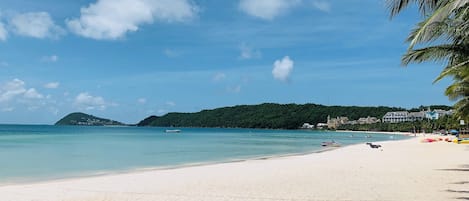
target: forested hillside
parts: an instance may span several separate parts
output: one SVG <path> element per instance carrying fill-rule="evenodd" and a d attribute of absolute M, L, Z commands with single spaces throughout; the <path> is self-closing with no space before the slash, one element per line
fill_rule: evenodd
<path fill-rule="evenodd" d="M 371 116 L 381 118 L 385 113 L 391 111 L 406 110 L 402 108 L 386 107 L 382 106 L 378 107 L 338 106 L 327 106 L 315 104 L 283 104 L 266 103 L 258 105 L 244 105 L 219 108 L 211 110 L 205 110 L 194 113 L 169 113 L 161 117 L 151 116 L 140 122 L 137 126 L 155 126 L 196 127 L 229 127 L 252 128 L 289 129 L 295 129 L 306 122 L 314 124 L 327 121 L 327 116 L 335 117 L 340 116 L 345 116 L 351 119 L 356 119 L 363 117 Z"/>

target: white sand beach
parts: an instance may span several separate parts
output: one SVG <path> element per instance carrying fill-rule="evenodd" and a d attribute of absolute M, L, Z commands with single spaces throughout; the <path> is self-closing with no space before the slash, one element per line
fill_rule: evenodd
<path fill-rule="evenodd" d="M 447 142 L 421 143 L 422 136 L 410 140 L 382 142 L 383 149 L 372 149 L 364 144 L 350 146 L 331 151 L 313 154 L 268 159 L 190 167 L 176 169 L 148 171 L 131 173 L 28 184 L 10 185 L 0 187 L 0 200 L 11 201 L 112 201 L 199 200 L 203 201 L 218 200 L 238 200 L 249 201 L 282 200 L 309 201 L 336 200 L 351 201 L 374 200 L 378 201 L 389 200 L 429 201 L 458 200 L 469 200 L 469 145 L 459 145 Z"/>

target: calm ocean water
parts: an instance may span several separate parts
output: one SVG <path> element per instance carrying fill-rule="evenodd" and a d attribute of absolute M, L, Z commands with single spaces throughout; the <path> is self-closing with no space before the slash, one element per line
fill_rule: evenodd
<path fill-rule="evenodd" d="M 145 168 L 156 168 L 175 167 L 183 165 L 223 162 L 261 157 L 311 152 L 322 150 L 321 142 L 333 139 L 344 145 L 354 144 L 372 141 L 395 140 L 406 138 L 403 136 L 394 136 L 378 134 L 372 134 L 372 138 L 365 138 L 366 134 L 332 132 L 314 131 L 268 130 L 244 129 L 222 129 L 182 128 L 182 132 L 178 134 L 172 134 L 164 133 L 165 128 L 113 127 L 42 126 L 33 125 L 0 125 L 0 184 L 43 180 L 82 176 L 86 176 Z"/>

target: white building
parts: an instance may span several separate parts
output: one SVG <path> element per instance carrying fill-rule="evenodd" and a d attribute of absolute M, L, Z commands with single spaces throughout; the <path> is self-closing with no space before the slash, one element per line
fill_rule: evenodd
<path fill-rule="evenodd" d="M 446 111 L 444 110 L 436 110 L 430 111 L 430 109 L 426 110 L 428 111 L 412 112 L 403 111 L 391 112 L 387 112 L 383 117 L 383 122 L 386 123 L 398 123 L 403 122 L 422 121 L 420 120 L 428 119 L 435 120 L 443 116 L 447 115 L 451 115 L 453 114 L 453 110 Z"/>
<path fill-rule="evenodd" d="M 422 111 L 418 112 L 411 112 L 409 113 L 407 121 L 420 121 L 426 118 L 426 112 Z"/>
<path fill-rule="evenodd" d="M 301 128 L 304 129 L 314 129 L 314 125 L 312 125 L 308 123 L 304 123 Z"/>
<path fill-rule="evenodd" d="M 409 112 L 405 111 L 397 111 L 395 112 L 387 112 L 383 117 L 383 122 L 386 123 L 397 123 L 409 121 Z"/>

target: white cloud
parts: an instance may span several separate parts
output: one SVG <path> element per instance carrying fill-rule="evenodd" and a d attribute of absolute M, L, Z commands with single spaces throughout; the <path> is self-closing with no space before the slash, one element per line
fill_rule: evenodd
<path fill-rule="evenodd" d="M 193 18 L 197 15 L 198 7 L 189 0 L 100 0 L 91 4 L 87 7 L 81 7 L 81 17 L 77 19 L 66 20 L 67 25 L 71 31 L 81 36 L 96 39 L 116 39 L 124 37 L 129 32 L 133 32 L 138 31 L 139 27 L 144 24 L 150 24 L 155 21 L 174 22 L 183 22 Z"/>
<path fill-rule="evenodd" d="M 14 80 L 8 82 L 0 88 L 0 102 L 7 102 L 20 97 L 27 99 L 43 99 L 44 95 L 40 94 L 35 88 L 31 88 L 27 89 L 25 86 L 25 82 L 19 79 L 12 79 Z"/>
<path fill-rule="evenodd" d="M 217 73 L 213 76 L 212 80 L 216 82 L 223 80 L 226 78 L 226 74 L 222 73 Z"/>
<path fill-rule="evenodd" d="M 140 98 L 136 100 L 138 101 L 137 102 L 140 104 L 144 104 L 148 101 L 144 98 Z"/>
<path fill-rule="evenodd" d="M 81 109 L 90 110 L 98 109 L 99 110 L 105 110 L 109 105 L 113 105 L 106 102 L 103 97 L 97 96 L 93 96 L 88 93 L 84 92 L 76 96 L 74 103 L 75 106 Z"/>
<path fill-rule="evenodd" d="M 180 56 L 180 53 L 174 50 L 170 49 L 165 49 L 163 52 L 166 56 L 170 58 L 174 58 Z"/>
<path fill-rule="evenodd" d="M 315 8 L 324 12 L 330 12 L 331 10 L 331 4 L 329 2 L 325 1 L 316 1 L 316 0 L 312 2 L 313 7 L 315 7 Z"/>
<path fill-rule="evenodd" d="M 168 101 L 167 100 L 166 105 L 172 107 L 176 106 L 176 103 L 172 101 Z"/>
<path fill-rule="evenodd" d="M 58 82 L 49 82 L 51 83 L 46 83 L 44 86 L 44 88 L 53 89 L 55 89 L 59 87 L 60 83 Z"/>
<path fill-rule="evenodd" d="M 46 62 L 53 62 L 51 63 L 56 62 L 59 60 L 59 57 L 56 55 L 52 55 L 50 56 L 46 56 L 42 57 L 41 61 Z"/>
<path fill-rule="evenodd" d="M 2 88 L 0 92 L 0 102 L 5 102 L 10 100 L 25 93 L 26 92 L 25 85 L 24 81 L 17 79 L 15 79 L 11 81 L 6 83 Z"/>
<path fill-rule="evenodd" d="M 163 109 L 159 109 L 157 112 L 158 115 L 162 115 L 167 113 L 167 110 Z"/>
<path fill-rule="evenodd" d="M 5 28 L 4 24 L 1 22 L 0 23 L 0 40 L 2 41 L 6 41 L 8 36 L 8 33 L 6 29 Z"/>
<path fill-rule="evenodd" d="M 241 59 L 245 59 L 260 58 L 261 56 L 261 52 L 259 50 L 255 50 L 251 47 L 244 43 L 243 42 L 240 46 L 240 50 L 241 52 L 239 58 Z"/>
<path fill-rule="evenodd" d="M 4 61 L 3 61 L 1 62 L 0 63 L 0 67 L 8 67 L 9 65 L 9 63 Z"/>
<path fill-rule="evenodd" d="M 37 38 L 57 38 L 66 33 L 63 29 L 55 24 L 50 15 L 46 12 L 32 12 L 30 13 L 26 13 L 14 15 L 10 21 L 9 24 L 12 28 L 14 32 L 20 35 Z"/>
<path fill-rule="evenodd" d="M 31 88 L 29 89 L 24 93 L 24 97 L 30 99 L 41 99 L 45 97 L 41 94 L 37 92 L 35 88 Z"/>
<path fill-rule="evenodd" d="M 288 81 L 289 79 L 289 77 L 294 67 L 294 62 L 287 56 L 286 56 L 281 60 L 276 60 L 273 65 L 274 67 L 272 71 L 273 77 L 278 80 L 283 81 Z"/>
<path fill-rule="evenodd" d="M 227 92 L 234 93 L 240 93 L 241 91 L 241 85 L 237 85 L 232 87 L 227 87 L 226 90 Z"/>
<path fill-rule="evenodd" d="M 14 111 L 15 108 L 13 107 L 4 107 L 6 108 L 2 108 L 2 112 L 10 112 Z"/>
<path fill-rule="evenodd" d="M 292 8 L 297 5 L 302 1 L 300 0 L 241 0 L 239 4 L 239 8 L 246 13 L 252 16 L 260 18 L 266 20 L 271 20 L 287 12 Z"/>

